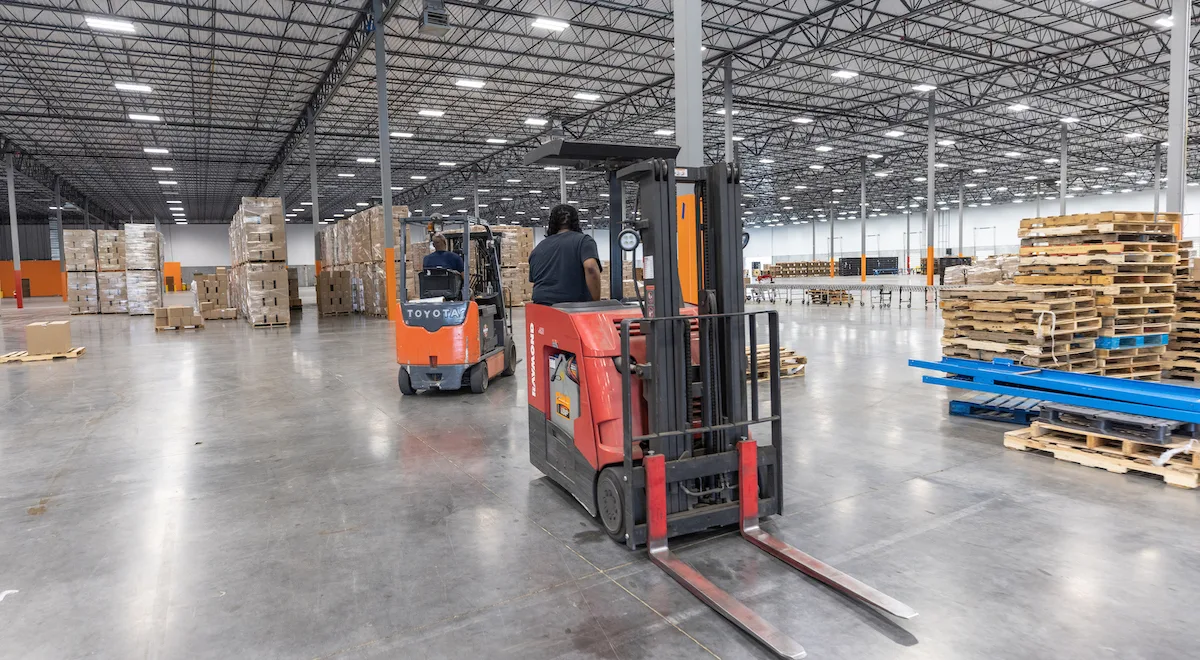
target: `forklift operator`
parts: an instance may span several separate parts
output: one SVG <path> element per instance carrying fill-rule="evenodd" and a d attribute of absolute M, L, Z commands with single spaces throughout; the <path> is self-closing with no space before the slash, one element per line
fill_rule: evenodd
<path fill-rule="evenodd" d="M 431 239 L 435 251 L 425 256 L 422 265 L 422 269 L 442 268 L 457 271 L 461 273 L 465 270 L 462 257 L 457 254 L 448 251 L 448 242 L 444 234 L 438 233 Z"/>
<path fill-rule="evenodd" d="M 532 301 L 537 304 L 548 305 L 571 302 L 587 302 L 601 299 L 601 267 L 596 243 L 593 238 L 582 232 L 577 209 L 567 204 L 560 204 L 551 209 L 546 238 L 536 245 L 529 257 L 529 281 L 533 284 Z"/>

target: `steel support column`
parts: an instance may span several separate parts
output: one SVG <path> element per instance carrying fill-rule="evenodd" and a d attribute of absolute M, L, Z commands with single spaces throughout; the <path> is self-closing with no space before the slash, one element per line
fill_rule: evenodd
<path fill-rule="evenodd" d="M 958 196 L 958 257 L 964 256 L 964 233 L 965 201 L 965 172 L 963 172 L 959 179 Z"/>
<path fill-rule="evenodd" d="M 699 167 L 704 165 L 703 138 L 702 76 L 703 70 L 701 21 L 702 17 L 702 0 L 675 0 L 673 4 L 674 46 L 675 135 L 680 149 L 676 162 L 680 167 Z"/>
<path fill-rule="evenodd" d="M 479 218 L 479 191 L 478 189 L 479 179 L 477 174 L 472 178 L 474 191 L 473 194 L 473 215 L 475 218 Z"/>
<path fill-rule="evenodd" d="M 1060 147 L 1059 168 L 1060 172 L 1059 191 L 1059 215 L 1066 215 L 1066 203 L 1068 172 L 1068 141 L 1067 137 L 1068 127 L 1067 123 L 1060 123 Z"/>
<path fill-rule="evenodd" d="M 911 226 L 911 208 L 907 199 L 905 201 L 905 221 L 904 248 L 905 252 L 904 267 L 906 274 L 911 274 L 911 246 L 910 242 Z"/>
<path fill-rule="evenodd" d="M 866 282 L 867 266 L 866 224 L 867 218 L 867 160 L 864 155 L 860 160 L 860 243 L 861 247 L 860 266 L 860 281 Z"/>
<path fill-rule="evenodd" d="M 834 223 L 835 225 L 835 215 L 831 211 L 829 215 L 829 224 L 830 228 L 829 243 L 829 260 L 830 276 L 831 278 L 836 275 L 835 266 L 834 248 L 835 238 L 834 236 L 835 232 Z M 832 202 L 828 202 L 828 207 L 832 209 Z"/>
<path fill-rule="evenodd" d="M 734 149 L 733 130 L 733 83 L 732 56 L 728 56 L 723 60 L 724 86 L 724 133 L 725 157 L 726 163 L 735 163 Z"/>
<path fill-rule="evenodd" d="M 390 142 L 387 99 L 385 27 L 382 11 L 381 0 L 371 0 L 375 26 L 374 47 L 378 108 L 378 123 L 380 155 L 381 199 L 384 218 L 384 247 L 387 311 L 389 320 L 396 320 L 397 308 L 393 207 L 390 159 Z M 470 232 L 468 227 L 465 235 L 469 237 Z"/>
<path fill-rule="evenodd" d="M 619 245 L 617 238 L 618 234 L 623 230 L 623 211 L 624 211 L 622 182 L 617 178 L 615 170 L 610 170 L 608 174 L 609 194 L 609 221 L 608 225 L 609 239 L 609 262 L 610 298 L 616 300 L 623 300 L 623 260 L 624 254 Z"/>
<path fill-rule="evenodd" d="M 559 182 L 560 204 L 564 204 L 568 202 L 565 166 L 558 166 Z"/>
<path fill-rule="evenodd" d="M 66 273 L 62 213 L 61 178 L 56 176 L 54 180 L 54 204 L 56 211 L 56 228 L 58 247 L 58 256 L 60 267 L 60 276 L 63 302 L 68 300 L 67 277 Z"/>
<path fill-rule="evenodd" d="M 315 272 L 319 274 L 325 256 L 321 252 L 321 246 L 317 230 L 320 220 L 319 189 L 315 150 L 316 150 L 316 120 L 310 111 L 308 138 L 308 152 L 310 183 L 310 198 L 311 204 L 310 211 L 314 235 Z"/>
<path fill-rule="evenodd" d="M 1171 213 L 1185 213 L 1185 201 L 1187 157 L 1187 125 L 1189 105 L 1190 34 L 1191 2 L 1177 2 L 1173 3 L 1170 45 L 1169 107 L 1168 112 L 1169 123 L 1167 141 L 1167 180 L 1165 210 Z"/>
<path fill-rule="evenodd" d="M 1162 169 L 1162 143 L 1160 142 L 1155 145 L 1154 154 L 1154 165 L 1152 170 L 1154 199 L 1154 212 L 1156 216 L 1160 211 L 1160 205 Z"/>
<path fill-rule="evenodd" d="M 8 212 L 10 225 L 14 283 L 14 295 L 18 309 L 23 308 L 23 295 L 18 224 L 15 197 L 15 188 L 13 155 L 10 151 L 6 156 L 6 175 L 8 206 Z"/>
<path fill-rule="evenodd" d="M 936 156 L 935 105 L 935 91 L 930 91 L 928 100 L 927 165 L 926 221 L 927 227 L 926 244 L 926 284 L 931 286 L 934 282 L 934 259 L 935 207 L 934 203 L 935 189 Z"/>

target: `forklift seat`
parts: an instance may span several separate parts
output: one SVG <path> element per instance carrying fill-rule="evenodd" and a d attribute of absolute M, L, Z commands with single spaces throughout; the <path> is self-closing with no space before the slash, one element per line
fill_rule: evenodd
<path fill-rule="evenodd" d="M 454 270 L 439 267 L 425 269 L 421 271 L 418 277 L 419 294 L 422 299 L 426 298 L 443 297 L 446 301 L 460 300 L 462 294 L 463 276 L 461 272 Z"/>

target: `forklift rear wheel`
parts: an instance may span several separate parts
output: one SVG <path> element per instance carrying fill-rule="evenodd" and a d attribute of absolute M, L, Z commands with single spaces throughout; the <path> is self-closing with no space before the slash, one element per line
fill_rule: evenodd
<path fill-rule="evenodd" d="M 607 534 L 616 542 L 625 543 L 625 524 L 624 515 L 625 511 L 624 492 L 621 481 L 621 470 L 613 467 L 603 469 L 599 476 L 596 489 L 597 508 L 600 520 Z"/>
<path fill-rule="evenodd" d="M 505 351 L 505 366 L 500 375 L 503 377 L 508 377 L 514 375 L 516 364 L 516 345 L 510 342 Z"/>
<path fill-rule="evenodd" d="M 403 395 L 412 395 L 416 393 L 415 390 L 412 386 L 410 376 L 405 368 L 402 367 L 399 369 L 398 380 L 399 389 Z"/>
<path fill-rule="evenodd" d="M 472 392 L 477 394 L 482 393 L 488 388 L 489 375 L 487 369 L 486 362 L 480 362 L 470 369 L 469 381 Z"/>

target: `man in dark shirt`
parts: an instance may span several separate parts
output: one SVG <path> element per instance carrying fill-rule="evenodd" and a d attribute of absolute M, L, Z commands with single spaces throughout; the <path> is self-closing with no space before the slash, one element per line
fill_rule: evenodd
<path fill-rule="evenodd" d="M 582 233 L 577 209 L 567 204 L 560 204 L 551 209 L 546 238 L 536 245 L 529 257 L 529 280 L 533 285 L 532 301 L 537 304 L 550 305 L 567 302 L 586 302 L 601 299 L 601 267 L 596 243 L 592 237 Z"/>
<path fill-rule="evenodd" d="M 462 257 L 447 250 L 448 244 L 447 240 L 444 235 L 439 233 L 433 237 L 432 242 L 435 251 L 425 256 L 423 260 L 422 269 L 442 268 L 457 271 L 461 273 L 464 271 L 464 265 Z"/>

